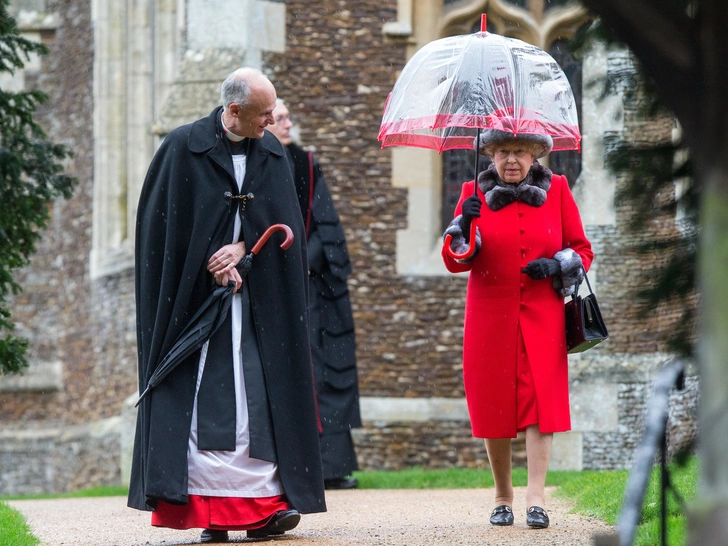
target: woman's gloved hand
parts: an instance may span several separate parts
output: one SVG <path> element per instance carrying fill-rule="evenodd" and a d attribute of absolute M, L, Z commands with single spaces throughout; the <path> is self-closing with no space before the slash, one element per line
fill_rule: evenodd
<path fill-rule="evenodd" d="M 558 275 L 561 271 L 561 267 L 559 262 L 556 259 L 540 258 L 530 262 L 522 269 L 522 273 L 526 274 L 531 278 L 535 280 L 540 280 L 550 276 Z"/>
<path fill-rule="evenodd" d="M 463 202 L 462 209 L 462 213 L 460 221 L 460 226 L 466 241 L 469 242 L 470 226 L 473 218 L 477 218 L 480 217 L 480 211 L 482 204 L 481 199 L 476 195 L 472 195 Z"/>

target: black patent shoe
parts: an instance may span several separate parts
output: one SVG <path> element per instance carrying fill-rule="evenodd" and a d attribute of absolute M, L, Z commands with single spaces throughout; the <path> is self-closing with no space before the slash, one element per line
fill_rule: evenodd
<path fill-rule="evenodd" d="M 513 525 L 514 521 L 513 513 L 511 507 L 506 505 L 502 505 L 497 507 L 492 511 L 490 519 L 490 524 L 497 526 L 508 526 Z"/>
<path fill-rule="evenodd" d="M 302 515 L 296 510 L 282 510 L 273 515 L 268 523 L 264 526 L 260 528 L 247 531 L 247 538 L 265 538 L 274 535 L 280 535 L 295 528 L 299 523 Z"/>
<path fill-rule="evenodd" d="M 204 529 L 201 534 L 201 543 L 223 543 L 228 541 L 228 531 L 226 530 Z"/>
<path fill-rule="evenodd" d="M 526 521 L 528 526 L 532 528 L 537 528 L 541 529 L 549 527 L 550 522 L 548 516 L 543 508 L 536 506 L 532 506 L 527 509 L 527 516 Z"/>
<path fill-rule="evenodd" d="M 358 479 L 351 477 L 352 478 L 340 477 L 341 478 L 326 479 L 324 480 L 325 490 L 331 490 L 353 489 L 358 486 Z"/>

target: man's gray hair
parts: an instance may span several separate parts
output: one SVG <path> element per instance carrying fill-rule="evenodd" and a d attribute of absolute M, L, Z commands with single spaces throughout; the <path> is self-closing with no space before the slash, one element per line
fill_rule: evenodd
<path fill-rule="evenodd" d="M 250 94 L 250 87 L 248 81 L 249 75 L 256 74 L 265 77 L 261 71 L 253 68 L 241 68 L 230 74 L 224 81 L 221 87 L 221 100 L 225 111 L 228 111 L 230 104 L 235 103 L 242 107 L 247 106 Z"/>

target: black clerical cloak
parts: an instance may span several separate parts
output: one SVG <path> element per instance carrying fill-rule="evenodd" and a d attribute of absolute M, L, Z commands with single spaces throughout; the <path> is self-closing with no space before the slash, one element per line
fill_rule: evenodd
<path fill-rule="evenodd" d="M 347 280 L 352 271 L 343 228 L 321 168 L 310 153 L 291 142 L 286 148 L 291 160 L 302 217 L 308 220 L 308 238 L 310 281 L 309 285 L 311 338 L 319 413 L 323 435 L 344 432 L 362 426 L 360 414 L 356 356 L 355 331 Z"/>
<path fill-rule="evenodd" d="M 209 257 L 231 241 L 235 215 L 242 201 L 228 197 L 238 194 L 230 152 L 217 124 L 222 108 L 218 108 L 205 118 L 173 130 L 163 141 L 150 166 L 139 201 L 136 231 L 136 290 L 139 384 L 140 391 L 181 330 L 209 294 L 214 282 L 206 267 Z M 242 194 L 253 193 L 241 212 L 242 226 L 241 238 L 249 250 L 270 225 L 283 222 L 292 228 L 295 238 L 292 246 L 283 252 L 276 235 L 260 250 L 246 279 L 251 293 L 251 304 L 269 406 L 280 476 L 289 503 L 302 513 L 325 511 L 325 507 L 307 323 L 306 295 L 308 278 L 304 227 L 290 168 L 279 141 L 267 131 L 262 139 L 250 139 Z M 199 351 L 178 366 L 139 406 L 128 506 L 150 511 L 160 499 L 173 504 L 186 504 L 188 472 L 187 451 L 199 362 Z M 255 445 L 251 445 L 251 456 L 256 457 Z"/>

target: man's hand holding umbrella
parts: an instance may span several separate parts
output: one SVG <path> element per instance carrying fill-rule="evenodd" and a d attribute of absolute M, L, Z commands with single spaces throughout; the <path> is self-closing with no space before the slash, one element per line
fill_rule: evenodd
<path fill-rule="evenodd" d="M 245 243 L 242 241 L 237 243 L 226 245 L 220 249 L 209 258 L 207 269 L 213 275 L 217 285 L 222 286 L 226 286 L 231 281 L 235 281 L 235 288 L 233 292 L 236 293 L 240 290 L 243 280 L 241 274 L 236 268 L 238 264 L 245 255 Z"/>
<path fill-rule="evenodd" d="M 147 386 L 136 403 L 135 407 L 182 361 L 204 345 L 218 329 L 228 314 L 232 301 L 232 294 L 241 288 L 243 280 L 252 265 L 253 259 L 274 232 L 283 231 L 286 239 L 278 246 L 285 251 L 292 244 L 294 236 L 292 230 L 286 224 L 274 224 L 265 231 L 255 244 L 248 255 L 244 255 L 245 249 L 244 243 L 231 244 L 223 247 L 212 256 L 208 262 L 208 269 L 214 276 L 219 287 L 214 290 L 203 303 L 195 314 L 183 328 L 180 334 L 148 380 Z M 235 256 L 242 255 L 242 259 Z"/>

